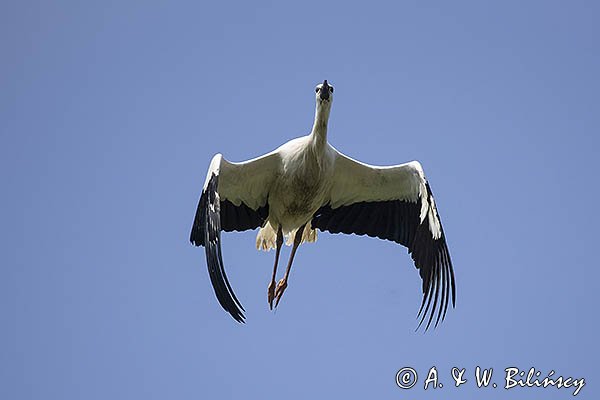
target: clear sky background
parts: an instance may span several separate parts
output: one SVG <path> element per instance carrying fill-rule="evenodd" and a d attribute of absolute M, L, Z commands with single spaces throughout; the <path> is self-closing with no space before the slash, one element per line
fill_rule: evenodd
<path fill-rule="evenodd" d="M 493 381 L 503 386 L 503 369 L 511 366 L 587 380 L 578 398 L 599 398 L 598 304 L 599 282 L 598 241 L 600 93 L 599 5 L 593 1 L 409 2 L 351 4 L 347 2 L 149 2 L 3 2 L 0 6 L 0 178 L 3 186 L 0 201 L 0 399 L 422 398 L 571 399 L 573 389 L 475 389 L 474 367 L 494 367 Z M 423 164 L 438 203 L 457 277 L 457 304 L 440 327 L 427 333 L 415 332 L 421 281 L 404 247 L 365 237 L 321 234 L 317 243 L 300 248 L 285 295 L 276 313 L 268 311 L 267 292 L 274 254 L 254 250 L 255 232 L 223 234 L 225 262 L 231 282 L 247 311 L 248 323 L 239 326 L 218 305 L 208 278 L 203 249 L 191 247 L 187 239 L 210 158 L 219 151 L 234 162 L 252 158 L 310 131 L 314 110 L 314 86 L 325 78 L 336 87 L 328 140 L 343 152 L 371 164 L 396 164 L 416 159 Z M 409 365 L 419 372 L 418 385 L 406 392 L 395 386 L 395 372 Z M 423 377 L 434 364 L 445 387 L 423 391 Z M 465 367 L 468 384 L 453 388 L 450 368 Z"/>

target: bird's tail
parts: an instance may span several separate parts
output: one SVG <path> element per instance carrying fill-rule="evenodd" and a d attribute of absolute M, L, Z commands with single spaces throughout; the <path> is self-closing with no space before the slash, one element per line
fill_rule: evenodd
<path fill-rule="evenodd" d="M 276 231 L 268 221 L 259 231 L 256 238 L 256 248 L 259 250 L 268 251 L 271 249 L 276 249 Z M 303 233 L 302 242 L 315 242 L 317 239 L 317 231 L 306 226 Z M 291 246 L 297 230 L 291 231 L 293 232 L 284 233 L 286 239 L 284 244 Z"/>
<path fill-rule="evenodd" d="M 268 221 L 264 226 L 260 228 L 256 238 L 256 247 L 258 250 L 269 251 L 271 248 L 276 249 L 276 232 Z"/>
<path fill-rule="evenodd" d="M 303 232 L 302 239 L 301 243 L 306 242 L 316 242 L 317 238 L 317 232 L 315 229 L 311 229 L 308 223 Z M 286 237 L 286 244 L 287 246 L 291 246 L 293 244 L 294 238 L 296 234 L 297 229 L 288 234 Z"/>

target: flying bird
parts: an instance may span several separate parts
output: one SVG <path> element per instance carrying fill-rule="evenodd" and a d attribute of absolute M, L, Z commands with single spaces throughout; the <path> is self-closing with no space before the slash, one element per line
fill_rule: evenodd
<path fill-rule="evenodd" d="M 315 242 L 318 230 L 336 233 L 366 235 L 392 241 L 407 247 L 422 280 L 423 296 L 418 314 L 419 327 L 427 317 L 426 331 L 435 317 L 435 325 L 445 318 L 450 298 L 455 306 L 455 282 L 453 269 L 443 230 L 432 193 L 421 164 L 417 161 L 391 166 L 372 166 L 353 159 L 341 153 L 327 142 L 327 128 L 333 99 L 334 87 L 325 80 L 315 87 L 316 111 L 311 134 L 291 140 L 268 154 L 243 162 L 229 162 L 219 153 L 212 158 L 202 191 L 191 231 L 190 240 L 195 246 L 204 246 L 210 279 L 220 305 L 238 322 L 244 322 L 244 309 L 234 292 L 225 272 L 221 247 L 221 231 L 241 231 L 259 228 L 255 244 L 259 250 L 276 249 L 272 276 L 267 291 L 270 308 L 277 307 L 288 285 L 289 274 L 298 246 L 304 242 Z M 275 284 L 280 252 L 285 240 L 292 248 L 284 277 Z"/>

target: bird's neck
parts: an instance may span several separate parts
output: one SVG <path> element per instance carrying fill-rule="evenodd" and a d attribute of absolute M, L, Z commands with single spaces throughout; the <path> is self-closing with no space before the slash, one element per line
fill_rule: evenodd
<path fill-rule="evenodd" d="M 327 128 L 330 111 L 330 107 L 328 107 L 317 105 L 315 113 L 315 118 L 311 133 L 311 138 L 314 145 L 319 149 L 323 149 L 327 142 Z"/>

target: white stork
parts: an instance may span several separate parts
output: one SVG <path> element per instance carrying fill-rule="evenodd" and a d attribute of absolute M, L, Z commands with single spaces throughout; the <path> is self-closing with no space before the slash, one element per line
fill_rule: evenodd
<path fill-rule="evenodd" d="M 419 310 L 420 326 L 428 314 L 427 330 L 437 312 L 436 324 L 445 317 L 451 293 L 453 308 L 455 303 L 455 285 L 453 269 L 444 234 L 430 187 L 419 162 L 415 161 L 399 165 L 383 167 L 366 165 L 339 152 L 327 142 L 327 126 L 333 98 L 334 88 L 326 81 L 316 86 L 316 109 L 314 123 L 310 134 L 290 141 L 270 153 L 245 162 L 233 163 L 216 154 L 211 161 L 195 216 L 190 238 L 193 245 L 205 247 L 209 275 L 217 298 L 222 307 L 238 322 L 244 322 L 243 307 L 236 297 L 226 275 L 222 257 L 220 231 L 242 231 L 260 227 L 256 241 L 257 248 L 265 250 L 275 248 L 276 252 L 272 277 L 268 289 L 268 299 L 271 309 L 277 306 L 286 288 L 292 263 L 298 246 L 305 241 L 312 242 L 316 240 L 316 230 L 370 236 L 393 241 L 407 247 L 422 278 L 423 299 Z M 285 275 L 275 286 L 275 281 L 279 257 L 285 236 L 288 245 L 293 244 Z"/>

